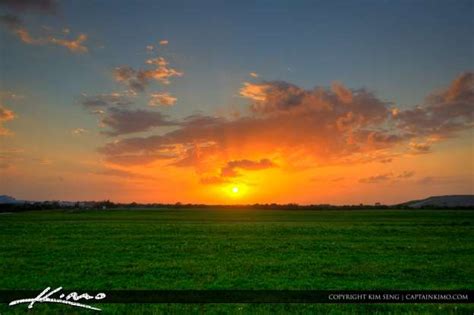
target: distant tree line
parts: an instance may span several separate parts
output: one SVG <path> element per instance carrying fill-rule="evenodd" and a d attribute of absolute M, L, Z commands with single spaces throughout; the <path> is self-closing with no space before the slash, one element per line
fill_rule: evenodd
<path fill-rule="evenodd" d="M 388 209 L 401 210 L 415 209 L 409 205 L 410 204 L 388 205 L 378 204 L 372 205 L 363 204 L 353 205 L 341 205 L 319 204 L 302 205 L 295 203 L 280 204 L 272 203 L 237 205 L 215 205 L 184 203 L 139 203 L 135 202 L 129 203 L 115 203 L 108 200 L 103 201 L 66 202 L 62 201 L 27 202 L 23 203 L 0 204 L 0 212 L 12 212 L 42 210 L 69 209 L 74 210 L 96 210 L 119 209 L 219 209 L 250 209 L 273 210 L 384 210 Z M 451 209 L 470 210 L 474 209 L 473 207 L 462 207 L 432 206 L 421 206 L 416 209 Z"/>

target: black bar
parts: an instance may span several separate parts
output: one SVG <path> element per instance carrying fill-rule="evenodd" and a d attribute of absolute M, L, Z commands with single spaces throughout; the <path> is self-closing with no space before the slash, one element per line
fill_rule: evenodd
<path fill-rule="evenodd" d="M 117 303 L 330 303 L 339 304 L 376 303 L 428 303 L 432 304 L 447 303 L 474 303 L 474 290 L 101 290 L 76 290 L 64 289 L 51 297 L 58 298 L 61 292 L 66 296 L 73 291 L 79 294 L 87 293 L 91 296 L 95 296 L 100 293 L 105 293 L 106 297 L 101 300 L 80 301 L 90 304 Z M 0 290 L 0 303 L 8 303 L 15 300 L 37 297 L 43 290 Z"/>

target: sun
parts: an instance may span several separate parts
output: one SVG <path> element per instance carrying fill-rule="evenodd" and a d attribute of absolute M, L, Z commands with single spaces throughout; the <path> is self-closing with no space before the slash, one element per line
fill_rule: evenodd
<path fill-rule="evenodd" d="M 233 184 L 227 185 L 222 187 L 224 193 L 230 198 L 234 199 L 239 198 L 239 199 L 246 195 L 247 190 L 245 186 L 246 185 L 234 183 Z"/>

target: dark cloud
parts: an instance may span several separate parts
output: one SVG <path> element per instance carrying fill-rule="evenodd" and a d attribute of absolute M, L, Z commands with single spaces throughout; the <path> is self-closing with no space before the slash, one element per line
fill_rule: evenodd
<path fill-rule="evenodd" d="M 91 96 L 85 96 L 87 95 L 82 96 L 80 100 L 80 104 L 84 106 L 86 109 L 90 109 L 94 110 L 95 109 L 108 107 L 115 106 L 127 106 L 133 103 L 130 98 L 130 96 L 118 93 L 112 93 L 108 94 L 104 94 Z"/>
<path fill-rule="evenodd" d="M 453 129 L 446 127 L 456 125 L 458 130 L 472 127 L 472 76 L 464 73 L 445 90 L 432 95 L 421 109 L 430 121 L 416 125 L 416 115 L 410 118 L 409 110 L 395 112 L 390 110 L 393 104 L 381 100 L 366 89 L 351 90 L 338 83 L 329 88 L 318 87 L 307 90 L 285 82 L 245 83 L 239 94 L 250 100 L 247 114 L 232 118 L 197 115 L 190 116 L 177 123 L 172 131 L 147 136 L 126 138 L 106 144 L 99 150 L 109 160 L 120 164 L 122 159 L 128 159 L 126 163 L 150 163 L 164 157 L 170 159 L 170 165 L 181 167 L 194 167 L 202 180 L 206 182 L 223 182 L 238 174 L 239 169 L 250 168 L 264 156 L 290 167 L 301 169 L 327 165 L 377 162 L 388 163 L 394 158 L 410 152 L 429 152 L 435 136 Z M 159 123 L 141 122 L 137 120 L 132 124 L 135 128 L 112 127 L 111 135 L 122 134 L 124 130 L 147 130 L 153 126 L 162 125 L 162 118 Z M 382 182 L 386 180 L 398 180 L 411 177 L 411 173 L 392 175 L 386 173 L 359 180 L 363 183 Z M 441 122 L 442 129 L 432 121 Z M 241 163 L 242 168 L 231 163 Z"/>
<path fill-rule="evenodd" d="M 404 171 L 404 172 L 398 175 L 397 178 L 404 179 L 413 177 L 415 174 L 415 172 L 413 171 Z"/>
<path fill-rule="evenodd" d="M 332 89 L 317 87 L 311 90 L 306 90 L 289 83 L 280 81 L 270 81 L 272 82 L 254 83 L 245 83 L 243 88 L 240 91 L 241 96 L 250 99 L 253 103 L 249 106 L 253 112 L 264 114 L 271 114 L 277 112 L 291 112 L 295 114 L 300 112 L 318 114 L 323 122 L 330 120 L 334 123 L 341 129 L 346 129 L 358 125 L 362 125 L 384 121 L 388 115 L 387 107 L 390 103 L 381 101 L 371 93 L 364 89 L 354 90 L 350 90 L 339 84 L 333 85 Z"/>
<path fill-rule="evenodd" d="M 5 26 L 11 31 L 14 31 L 23 27 L 24 27 L 23 21 L 18 16 L 9 14 L 5 14 L 5 15 L 0 16 L 0 23 Z"/>
<path fill-rule="evenodd" d="M 221 168 L 219 175 L 204 176 L 199 180 L 203 184 L 214 185 L 218 184 L 229 183 L 231 178 L 240 176 L 239 170 L 255 171 L 267 169 L 271 168 L 276 167 L 275 163 L 268 159 L 262 159 L 254 161 L 254 160 L 243 159 L 241 160 L 236 160 L 228 161 L 225 166 Z"/>
<path fill-rule="evenodd" d="M 152 68 L 148 69 L 140 69 L 136 70 L 129 66 L 121 66 L 114 69 L 113 74 L 115 80 L 126 85 L 130 90 L 137 92 L 143 92 L 152 81 L 157 81 L 165 85 L 169 84 L 172 77 L 179 77 L 183 75 L 183 73 L 173 68 L 169 67 L 169 63 L 162 56 L 157 58 L 150 59 L 145 62 Z"/>
<path fill-rule="evenodd" d="M 109 131 L 104 131 L 103 133 L 110 136 L 114 136 L 132 133 L 147 131 L 155 127 L 176 125 L 177 123 L 167 119 L 167 116 L 157 112 L 146 110 L 133 110 L 110 107 L 101 118 L 101 122 L 104 126 L 109 127 Z"/>
<path fill-rule="evenodd" d="M 148 85 L 150 80 L 141 72 L 137 71 L 132 68 L 128 66 L 121 66 L 114 69 L 113 74 L 115 80 L 124 84 L 133 91 L 138 92 L 143 92 Z"/>
<path fill-rule="evenodd" d="M 441 139 L 454 136 L 457 132 L 468 129 L 473 127 L 474 109 L 474 72 L 467 72 L 462 74 L 452 82 L 450 86 L 443 91 L 435 93 L 427 97 L 425 104 L 412 109 L 397 112 L 395 118 L 400 129 L 414 136 L 421 136 Z"/>
<path fill-rule="evenodd" d="M 19 12 L 32 11 L 37 11 L 43 13 L 50 13 L 48 14 L 56 13 L 58 8 L 58 3 L 54 0 L 0 0 L 0 6 L 6 7 L 11 10 Z"/>
<path fill-rule="evenodd" d="M 361 183 L 368 184 L 375 184 L 390 181 L 394 181 L 403 180 L 411 178 L 415 175 L 415 171 L 403 171 L 403 172 L 399 174 L 387 173 L 382 174 L 368 177 L 359 179 L 360 184 Z"/>
<path fill-rule="evenodd" d="M 271 168 L 276 166 L 271 160 L 267 159 L 262 159 L 258 161 L 254 161 L 245 159 L 241 160 L 228 161 L 225 167 L 221 168 L 221 177 L 235 177 L 239 175 L 237 169 L 248 170 L 261 170 Z"/>
<path fill-rule="evenodd" d="M 126 139 L 106 145 L 102 151 L 109 155 L 119 154 L 160 151 L 162 146 L 167 145 L 181 146 L 185 149 L 179 153 L 180 158 L 175 165 L 189 165 L 190 161 L 199 164 L 210 158 L 228 151 L 251 151 L 253 155 L 266 155 L 270 152 L 278 152 L 289 157 L 298 154 L 311 156 L 323 163 L 358 152 L 364 152 L 392 146 L 404 138 L 383 129 L 379 126 L 388 116 L 387 105 L 365 90 L 354 92 L 352 96 L 353 103 L 347 103 L 348 97 L 344 97 L 344 101 L 340 100 L 336 93 L 330 90 L 319 88 L 309 91 L 303 90 L 289 84 L 276 83 L 276 87 L 266 90 L 265 99 L 257 98 L 258 106 L 253 101 L 251 105 L 253 114 L 233 119 L 200 115 L 191 116 L 181 122 L 176 130 L 160 135 L 155 135 L 147 137 Z M 196 149 L 207 150 L 196 159 L 193 155 Z"/>

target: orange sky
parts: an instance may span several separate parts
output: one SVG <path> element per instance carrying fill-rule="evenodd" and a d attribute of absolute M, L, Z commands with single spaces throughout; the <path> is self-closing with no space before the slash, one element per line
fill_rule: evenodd
<path fill-rule="evenodd" d="M 466 19 L 462 5 L 448 9 L 436 6 L 428 10 L 421 6 L 405 19 L 422 24 L 415 31 L 387 26 L 382 37 L 374 25 L 385 25 L 386 20 L 371 16 L 366 19 L 347 20 L 347 29 L 330 20 L 326 32 L 320 32 L 313 19 L 298 19 L 309 12 L 295 4 L 281 11 L 268 10 L 263 23 L 258 9 L 242 6 L 257 15 L 258 19 L 236 25 L 225 22 L 235 17 L 232 9 L 217 8 L 219 15 L 195 7 L 185 19 L 158 20 L 150 12 L 158 13 L 153 6 L 136 8 L 140 14 L 132 17 L 137 29 L 131 29 L 118 8 L 95 8 L 114 23 L 102 24 L 86 14 L 87 8 L 74 3 L 43 0 L 39 6 L 33 2 L 0 4 L 1 45 L 0 78 L 0 193 L 31 200 L 109 200 L 122 202 L 243 203 L 332 203 L 337 204 L 394 203 L 436 195 L 474 193 L 473 143 L 474 77 L 471 54 L 465 52 L 465 41 L 457 41 L 454 48 L 444 44 L 472 29 L 472 19 Z M 457 21 L 456 28 L 443 27 L 433 20 L 440 12 Z M 392 4 L 384 4 L 376 13 L 391 15 L 395 9 Z M 211 15 L 216 18 L 193 21 L 194 12 Z M 424 24 L 443 29 L 445 33 L 422 28 Z M 328 4 L 327 11 L 337 16 L 341 12 Z M 404 47 L 406 56 L 387 48 Z M 282 26 L 281 12 L 292 21 Z M 427 41 L 422 42 L 410 37 L 413 33 Z M 350 36 L 339 36 L 353 27 Z M 298 32 L 303 26 L 314 31 Z M 198 40 L 194 30 L 203 36 Z M 122 6 L 135 6 L 130 1 Z"/>
<path fill-rule="evenodd" d="M 392 203 L 430 195 L 472 193 L 473 184 L 472 119 L 469 113 L 472 107 L 474 74 L 466 73 L 461 75 L 448 86 L 430 95 L 422 106 L 412 109 L 400 110 L 377 99 L 375 95 L 363 90 L 354 92 L 339 84 L 327 89 L 304 90 L 284 82 L 245 83 L 239 93 L 248 100 L 248 108 L 238 117 L 196 115 L 175 123 L 160 134 L 153 133 L 143 136 L 128 136 L 101 144 L 97 150 L 81 149 L 78 143 L 97 136 L 89 132 L 68 135 L 72 143 L 53 146 L 39 142 L 32 151 L 3 150 L 2 190 L 19 198 L 80 200 L 89 199 L 110 199 L 114 201 L 228 203 L 285 202 L 312 203 Z M 124 120 L 110 118 L 113 123 L 100 128 L 98 132 L 122 132 L 135 123 L 128 114 Z M 4 143 L 27 141 L 21 134 L 4 135 Z"/>

